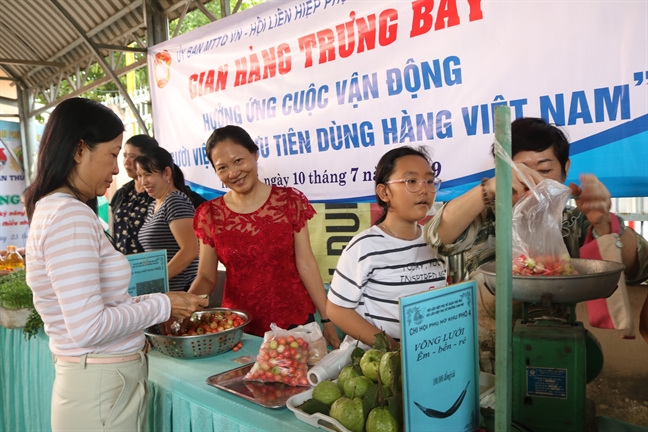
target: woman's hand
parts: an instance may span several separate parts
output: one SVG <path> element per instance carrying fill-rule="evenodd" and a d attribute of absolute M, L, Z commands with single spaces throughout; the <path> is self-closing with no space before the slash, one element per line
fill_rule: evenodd
<path fill-rule="evenodd" d="M 209 298 L 183 292 L 172 291 L 165 294 L 171 299 L 171 318 L 180 319 L 188 318 L 196 311 L 201 310 L 209 305 Z"/>
<path fill-rule="evenodd" d="M 328 344 L 334 349 L 338 349 L 340 345 L 340 341 L 336 331 L 335 326 L 331 321 L 327 323 L 323 324 L 323 334 Z"/>
<path fill-rule="evenodd" d="M 609 234 L 609 212 L 611 205 L 611 197 L 607 188 L 598 179 L 595 175 L 589 174 L 584 174 L 580 176 L 581 186 L 572 183 L 568 186 L 572 189 L 572 191 L 577 207 L 587 218 L 594 227 L 599 235 Z"/>
<path fill-rule="evenodd" d="M 520 175 L 516 170 L 512 170 L 512 199 L 513 205 L 519 201 L 529 188 L 525 183 Z M 522 163 L 516 163 L 515 165 L 519 170 L 529 181 L 532 185 L 536 185 L 545 179 L 541 174 L 525 165 Z M 485 183 L 485 188 L 489 199 L 494 199 L 496 194 L 496 178 L 491 178 Z"/>

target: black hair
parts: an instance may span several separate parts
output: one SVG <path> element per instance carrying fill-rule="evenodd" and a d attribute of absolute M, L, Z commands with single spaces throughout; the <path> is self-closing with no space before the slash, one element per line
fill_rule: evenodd
<path fill-rule="evenodd" d="M 27 212 L 27 216 L 30 221 L 35 209 L 36 204 L 39 200 L 53 191 L 64 186 L 68 188 L 80 199 L 80 192 L 72 185 L 70 177 L 74 167 L 74 156 L 82 140 L 89 150 L 93 151 L 98 144 L 112 141 L 124 132 L 124 127 L 122 121 L 112 110 L 97 102 L 82 98 L 71 98 L 60 103 L 51 114 L 45 127 L 38 151 L 36 177 L 26 192 L 25 205 Z M 85 203 L 97 212 L 97 200 L 95 196 Z"/>
<path fill-rule="evenodd" d="M 385 184 L 389 180 L 395 169 L 397 160 L 406 156 L 418 156 L 423 158 L 431 167 L 432 163 L 431 157 L 425 147 L 414 148 L 409 146 L 403 146 L 391 150 L 384 154 L 379 161 L 376 168 L 375 183 L 376 187 L 381 184 Z M 383 213 L 373 225 L 378 225 L 384 221 L 388 212 L 389 204 L 383 201 L 376 191 L 376 199 L 379 206 L 383 211 Z"/>
<path fill-rule="evenodd" d="M 149 173 L 163 173 L 168 166 L 171 170 L 171 176 L 175 187 L 189 197 L 189 193 L 186 187 L 183 173 L 181 169 L 174 163 L 172 155 L 165 149 L 161 147 L 154 147 L 146 153 L 139 156 L 135 159 L 135 163 L 143 170 Z"/>
<path fill-rule="evenodd" d="M 245 129 L 234 125 L 229 125 L 215 129 L 214 131 L 208 139 L 206 143 L 206 153 L 209 160 L 213 167 L 215 168 L 211 155 L 212 151 L 219 143 L 228 139 L 246 149 L 252 154 L 258 153 L 259 147 L 258 147 Z"/>
<path fill-rule="evenodd" d="M 561 166 L 563 177 L 566 177 L 566 165 L 569 158 L 569 141 L 566 135 L 558 126 L 549 123 L 542 118 L 527 117 L 517 119 L 511 123 L 512 158 L 518 153 L 524 151 L 542 152 L 552 147 L 555 155 Z M 494 156 L 494 147 L 491 152 Z"/>
<path fill-rule="evenodd" d="M 154 148 L 158 148 L 159 144 L 156 139 L 146 134 L 138 134 L 140 135 L 135 135 L 128 139 L 125 144 L 131 145 L 135 147 L 142 153 L 146 153 Z"/>

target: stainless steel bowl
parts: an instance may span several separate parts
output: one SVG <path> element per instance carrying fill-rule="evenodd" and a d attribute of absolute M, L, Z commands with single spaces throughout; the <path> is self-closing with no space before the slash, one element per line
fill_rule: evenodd
<path fill-rule="evenodd" d="M 179 358 L 200 358 L 211 357 L 230 350 L 241 339 L 245 326 L 250 323 L 252 319 L 250 315 L 242 311 L 224 308 L 210 308 L 203 311 L 206 312 L 223 312 L 230 311 L 242 317 L 245 321 L 241 326 L 220 332 L 216 333 L 211 333 L 193 336 L 169 336 L 160 334 L 158 325 L 153 326 L 146 329 L 145 333 L 153 346 L 162 353 L 169 356 Z"/>
<path fill-rule="evenodd" d="M 626 267 L 622 264 L 610 261 L 583 259 L 571 259 L 572 264 L 579 274 L 567 276 L 512 276 L 512 299 L 532 303 L 541 303 L 544 297 L 554 303 L 573 303 L 609 297 L 616 289 L 621 273 Z M 493 261 L 481 266 L 478 270 L 483 273 L 486 287 L 494 294 L 496 289 L 496 277 L 495 273 L 496 263 Z"/>

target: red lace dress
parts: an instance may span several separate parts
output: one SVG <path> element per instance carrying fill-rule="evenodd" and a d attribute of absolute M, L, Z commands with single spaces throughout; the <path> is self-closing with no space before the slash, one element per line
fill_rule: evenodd
<path fill-rule="evenodd" d="M 273 321 L 282 328 L 307 322 L 309 314 L 315 313 L 315 307 L 297 271 L 294 244 L 294 232 L 299 232 L 316 213 L 305 196 L 294 188 L 273 187 L 267 200 L 256 212 L 248 214 L 236 213 L 227 207 L 222 196 L 201 205 L 196 212 L 193 224 L 197 237 L 207 244 L 215 248 L 219 260 L 226 266 L 226 278 L 222 306 L 246 311 L 252 314 L 253 320 L 245 331 L 262 337 Z"/>

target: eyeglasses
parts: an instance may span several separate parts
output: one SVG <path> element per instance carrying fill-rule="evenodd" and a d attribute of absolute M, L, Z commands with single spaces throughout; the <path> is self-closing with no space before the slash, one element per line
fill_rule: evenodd
<path fill-rule="evenodd" d="M 385 184 L 401 183 L 405 184 L 407 190 L 412 193 L 415 193 L 421 190 L 422 186 L 425 185 L 428 191 L 433 190 L 435 192 L 439 190 L 443 179 L 438 178 L 430 179 L 423 179 L 409 178 L 405 179 L 393 180 L 385 182 Z"/>

